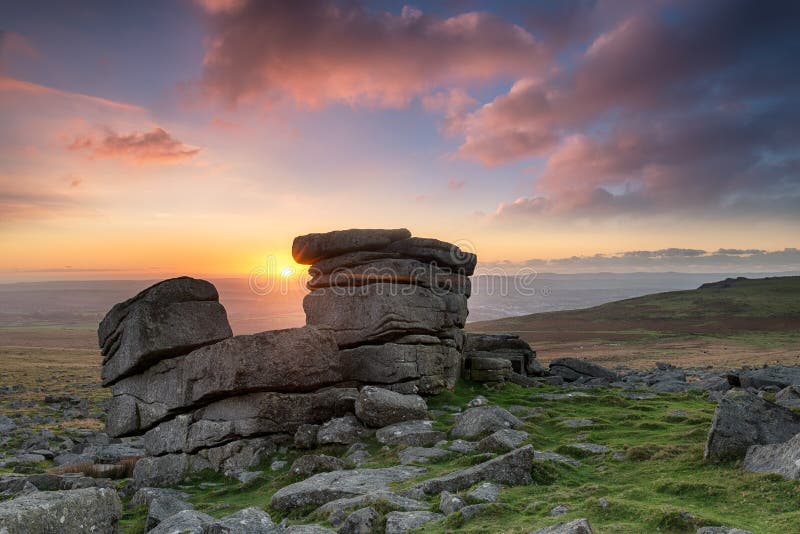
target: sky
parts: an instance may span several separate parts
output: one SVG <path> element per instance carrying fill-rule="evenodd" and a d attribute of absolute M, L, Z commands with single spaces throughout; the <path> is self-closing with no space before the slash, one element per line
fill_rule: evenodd
<path fill-rule="evenodd" d="M 206 0 L 32 2 L 0 3 L 0 281 L 82 278 L 156 278 L 169 275 L 239 276 L 267 265 L 292 269 L 291 242 L 295 235 L 355 227 L 408 228 L 416 235 L 448 240 L 478 254 L 480 265 L 490 268 L 530 267 L 563 272 L 594 270 L 773 271 L 800 270 L 800 28 L 800 3 L 789 1 L 695 0 L 627 0 L 373 2 Z"/>

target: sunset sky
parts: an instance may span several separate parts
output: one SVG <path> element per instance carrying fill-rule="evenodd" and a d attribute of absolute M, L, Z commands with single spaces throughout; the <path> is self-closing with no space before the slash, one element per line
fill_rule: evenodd
<path fill-rule="evenodd" d="M 0 281 L 77 278 L 153 278 L 175 274 L 243 276 L 273 255 L 279 268 L 291 265 L 290 248 L 294 235 L 354 227 L 408 227 L 414 234 L 457 242 L 477 253 L 482 265 L 533 265 L 546 270 L 800 270 L 800 19 L 800 2 L 719 0 L 499 2 L 273 2 L 232 0 L 125 2 L 31 1 L 0 4 Z"/>

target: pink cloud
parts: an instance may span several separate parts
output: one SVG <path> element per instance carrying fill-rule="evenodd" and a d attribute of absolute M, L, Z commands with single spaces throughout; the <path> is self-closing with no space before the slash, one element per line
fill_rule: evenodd
<path fill-rule="evenodd" d="M 137 163 L 176 163 L 184 161 L 193 157 L 199 153 L 201 149 L 187 145 L 176 139 L 163 129 L 158 127 L 149 132 L 121 135 L 109 130 L 101 137 L 93 135 L 79 135 L 74 138 L 67 148 L 74 151 L 88 151 L 91 158 L 108 158 L 125 160 Z"/>
<path fill-rule="evenodd" d="M 466 180 L 461 179 L 461 180 L 457 179 L 454 177 L 450 177 L 448 184 L 448 189 L 455 191 L 459 191 L 463 189 L 467 183 Z"/>
<path fill-rule="evenodd" d="M 492 80 L 498 77 L 526 75 L 541 67 L 548 60 L 540 44 L 524 29 L 487 13 L 469 12 L 447 18 L 426 14 L 407 5 L 398 16 L 387 12 L 373 12 L 354 4 L 339 5 L 319 0 L 287 3 L 247 2 L 236 10 L 212 11 L 209 15 L 213 30 L 206 53 L 203 87 L 207 93 L 233 104 L 246 99 L 260 99 L 273 103 L 285 98 L 312 108 L 336 102 L 383 107 L 403 107 L 413 98 L 430 94 L 439 88 Z"/>
<path fill-rule="evenodd" d="M 17 79 L 5 77 L 0 77 L 0 92 L 15 93 L 25 95 L 33 95 L 57 97 L 67 99 L 71 99 L 82 102 L 94 104 L 123 111 L 140 112 L 145 111 L 144 108 L 134 105 L 89 95 L 61 90 Z"/>

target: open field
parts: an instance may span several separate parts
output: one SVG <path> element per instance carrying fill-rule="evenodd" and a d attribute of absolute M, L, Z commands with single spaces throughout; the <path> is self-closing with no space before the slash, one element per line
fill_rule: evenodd
<path fill-rule="evenodd" d="M 737 281 L 729 287 L 706 287 L 695 290 L 662 293 L 614 302 L 587 309 L 536 314 L 467 324 L 467 331 L 500 332 L 514 332 L 532 344 L 543 361 L 565 356 L 584 357 L 605 365 L 628 365 L 634 367 L 649 367 L 658 359 L 684 366 L 712 365 L 719 367 L 781 363 L 800 364 L 800 276 Z"/>

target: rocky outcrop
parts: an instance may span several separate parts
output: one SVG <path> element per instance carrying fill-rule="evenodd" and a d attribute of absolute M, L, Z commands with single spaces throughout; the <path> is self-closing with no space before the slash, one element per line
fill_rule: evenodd
<path fill-rule="evenodd" d="M 0 502 L 0 531 L 4 534 L 14 534 L 70 532 L 90 532 L 111 534 L 118 531 L 117 525 L 122 513 L 122 504 L 116 490 L 107 488 L 86 488 L 66 491 L 48 491 L 36 492 L 7 501 Z"/>
<path fill-rule="evenodd" d="M 523 376 L 544 376 L 547 372 L 536 359 L 536 353 L 532 350 L 527 342 L 512 334 L 494 334 L 468 333 L 465 338 L 464 347 L 464 370 L 463 374 L 466 379 L 478 382 L 502 382 L 511 379 L 513 373 Z"/>
<path fill-rule="evenodd" d="M 717 405 L 705 448 L 704 459 L 713 462 L 743 458 L 751 446 L 773 444 L 786 442 L 800 432 L 800 416 L 781 406 L 769 402 L 747 391 L 736 389 L 728 392 Z"/>
<path fill-rule="evenodd" d="M 111 437 L 142 436 L 148 457 L 137 464 L 134 478 L 138 486 L 171 484 L 204 468 L 232 474 L 257 464 L 280 444 L 296 440 L 301 444 L 352 444 L 371 432 L 364 425 L 380 429 L 396 424 L 412 425 L 427 416 L 426 402 L 415 394 L 435 394 L 454 386 L 460 372 L 467 306 L 476 257 L 440 240 L 413 238 L 407 230 L 354 230 L 300 236 L 293 242 L 293 258 L 310 266 L 309 294 L 304 301 L 308 326 L 233 337 L 214 285 L 187 277 L 164 281 L 113 307 L 98 327 L 98 338 L 104 357 L 102 380 L 114 393 L 107 406 L 106 431 Z M 404 432 L 420 443 L 440 434 L 428 429 Z"/>

